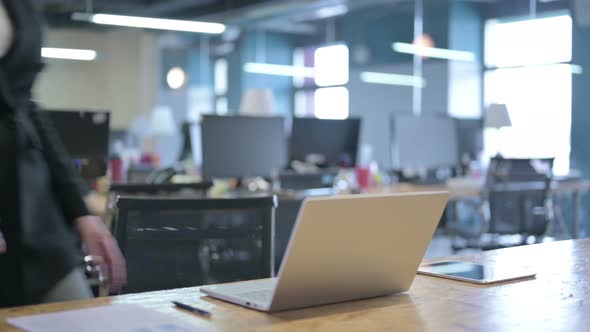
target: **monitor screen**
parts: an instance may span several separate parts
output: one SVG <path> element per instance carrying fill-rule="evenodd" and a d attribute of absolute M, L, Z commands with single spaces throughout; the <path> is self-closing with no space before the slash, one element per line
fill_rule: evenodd
<path fill-rule="evenodd" d="M 312 118 L 294 118 L 290 143 L 290 160 L 307 161 L 311 155 L 317 155 L 321 161 L 319 166 L 330 167 L 338 166 L 343 167 L 352 167 L 356 166 L 360 128 L 360 118 L 351 118 L 344 120 L 328 120 Z"/>
<path fill-rule="evenodd" d="M 205 115 L 201 125 L 202 163 L 202 174 L 205 179 L 222 178 L 241 178 L 258 176 L 269 177 L 275 172 L 286 166 L 286 140 L 283 117 L 229 116 Z"/>
<path fill-rule="evenodd" d="M 55 128 L 60 139 L 69 155 L 76 159 L 107 159 L 109 151 L 109 137 L 110 113 L 103 111 L 48 111 L 49 117 Z"/>
<path fill-rule="evenodd" d="M 442 116 L 407 116 L 395 116 L 393 120 L 392 131 L 392 164 L 394 169 L 413 168 L 420 168 L 431 169 L 441 167 L 455 166 L 459 163 L 456 125 L 453 119 Z"/>
<path fill-rule="evenodd" d="M 461 158 L 466 155 L 472 160 L 477 160 L 483 148 L 483 121 L 480 119 L 455 119 L 457 133 L 459 158 Z"/>

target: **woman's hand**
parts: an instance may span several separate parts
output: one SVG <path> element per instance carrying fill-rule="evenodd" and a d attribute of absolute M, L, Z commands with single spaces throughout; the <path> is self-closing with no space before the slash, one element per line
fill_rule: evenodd
<path fill-rule="evenodd" d="M 5 254 L 7 250 L 7 246 L 4 238 L 1 232 L 0 233 L 0 255 Z"/>
<path fill-rule="evenodd" d="M 125 261 L 115 240 L 105 226 L 101 219 L 95 216 L 83 216 L 75 220 L 75 227 L 85 247 L 86 253 L 90 255 L 101 256 L 105 261 L 109 268 L 110 291 L 115 292 L 119 291 L 126 283 L 126 268 Z"/>

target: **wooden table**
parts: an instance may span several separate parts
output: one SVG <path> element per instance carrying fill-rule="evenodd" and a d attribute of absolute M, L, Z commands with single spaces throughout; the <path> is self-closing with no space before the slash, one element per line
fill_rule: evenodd
<path fill-rule="evenodd" d="M 6 317 L 18 316 L 95 306 L 113 303 L 133 303 L 173 315 L 197 327 L 210 328 L 221 331 L 482 331 L 583 331 L 589 329 L 590 301 L 590 239 L 566 241 L 498 250 L 470 256 L 461 256 L 463 260 L 479 263 L 521 264 L 533 267 L 537 273 L 537 278 L 523 281 L 505 283 L 493 286 L 480 286 L 462 282 L 418 275 L 409 291 L 404 294 L 272 314 L 265 314 L 201 296 L 197 287 L 165 291 L 128 295 L 84 301 L 24 307 L 0 310 L 0 331 L 18 331 L 4 322 Z M 211 319 L 206 319 L 172 308 L 170 300 L 179 300 L 209 309 L 213 314 Z"/>
<path fill-rule="evenodd" d="M 368 193 L 403 193 L 412 192 L 435 191 L 448 191 L 450 196 L 449 200 L 453 202 L 481 197 L 483 190 L 483 185 L 478 185 L 472 182 L 467 185 L 451 185 L 447 184 L 433 185 L 427 185 L 409 184 L 403 183 L 380 187 L 372 188 L 366 191 Z M 573 213 L 572 222 L 572 238 L 575 239 L 579 238 L 580 230 L 580 224 L 581 194 L 590 191 L 590 180 L 583 179 L 578 180 L 556 181 L 552 182 L 551 193 L 558 194 L 571 193 L 573 202 L 572 209 Z"/>

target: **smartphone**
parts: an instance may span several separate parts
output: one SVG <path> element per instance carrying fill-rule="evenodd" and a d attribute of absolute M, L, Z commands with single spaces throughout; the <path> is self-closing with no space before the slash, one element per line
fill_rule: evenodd
<path fill-rule="evenodd" d="M 530 267 L 517 266 L 511 265 L 504 265 L 497 263 L 487 265 L 483 265 L 466 262 L 456 261 L 444 261 L 440 262 L 425 264 L 421 265 L 417 272 L 421 274 L 452 279 L 479 284 L 488 284 L 521 279 L 531 278 L 535 277 L 536 273 L 531 271 Z"/>

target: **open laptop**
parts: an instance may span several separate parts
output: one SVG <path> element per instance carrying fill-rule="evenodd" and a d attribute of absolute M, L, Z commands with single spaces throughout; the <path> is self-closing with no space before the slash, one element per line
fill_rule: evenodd
<path fill-rule="evenodd" d="M 215 298 L 262 311 L 278 311 L 380 296 L 408 291 L 448 200 L 448 192 L 426 192 L 419 193 L 337 196 L 306 199 L 301 206 L 278 276 L 274 278 L 221 284 L 201 287 L 201 292 Z"/>

